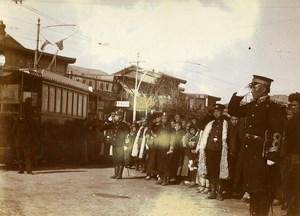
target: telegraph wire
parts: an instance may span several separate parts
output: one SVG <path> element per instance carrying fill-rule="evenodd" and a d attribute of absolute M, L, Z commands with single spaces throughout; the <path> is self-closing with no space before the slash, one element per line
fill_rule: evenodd
<path fill-rule="evenodd" d="M 51 20 L 56 23 L 63 24 L 65 24 L 64 23 L 55 18 L 52 17 L 40 11 L 29 6 L 25 6 L 27 9 L 32 11 L 33 12 L 43 16 Z M 255 25 L 248 26 L 244 26 L 247 27 L 254 27 L 270 25 L 277 24 L 281 23 L 294 21 L 300 18 L 290 18 L 292 19 L 287 19 L 278 21 L 263 23 Z M 84 33 L 80 31 L 79 30 L 79 34 L 83 36 L 85 40 L 90 41 L 94 40 L 94 39 L 88 36 L 84 35 Z M 300 8 L 300 7 L 258 7 L 261 8 Z M 112 49 L 123 52 L 128 52 L 130 51 L 128 49 L 124 50 L 119 50 L 115 48 L 109 47 Z M 226 83 L 226 81 L 220 80 L 218 81 L 225 83 Z M 57 3 L 61 3 L 63 1 L 57 1 Z M 213 79 L 217 80 L 216 77 L 212 77 Z M 156 56 L 155 54 L 151 54 L 150 52 L 150 55 Z M 228 83 L 227 81 L 228 84 L 233 85 L 232 83 Z M 70 29 L 74 31 L 74 29 L 72 28 Z M 22 6 L 24 6 L 25 5 L 23 3 Z M 129 52 L 131 53 L 133 53 L 134 52 Z M 243 27 L 239 27 L 242 28 L 244 28 Z M 48 1 L 43 1 L 46 2 Z"/>
<path fill-rule="evenodd" d="M 67 24 L 47 14 L 34 8 L 30 6 L 28 6 L 24 4 L 22 4 L 22 6 L 29 10 L 42 16 L 58 24 L 64 25 L 68 25 Z M 80 38 L 82 39 L 91 40 L 95 40 L 89 36 L 86 35 L 82 32 L 75 28 L 68 26 L 64 27 L 75 32 L 77 32 L 84 38 Z"/>

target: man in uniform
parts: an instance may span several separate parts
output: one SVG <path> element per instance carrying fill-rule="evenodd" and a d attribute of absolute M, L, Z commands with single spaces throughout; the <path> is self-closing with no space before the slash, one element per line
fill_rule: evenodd
<path fill-rule="evenodd" d="M 33 115 L 31 105 L 31 101 L 28 97 L 24 104 L 24 112 L 20 114 L 18 118 L 16 120 L 12 128 L 15 140 L 15 146 L 18 163 L 19 170 L 18 171 L 19 175 L 24 173 L 24 161 L 26 165 L 26 170 L 27 174 L 29 174 L 33 175 L 32 169 L 33 161 L 33 149 L 35 133 L 34 133 L 36 129 L 35 124 L 34 126 Z"/>
<path fill-rule="evenodd" d="M 153 136 L 155 137 L 156 152 L 155 157 L 155 164 L 154 169 L 158 171 L 160 176 L 160 179 L 155 184 L 168 185 L 169 181 L 169 170 L 171 154 L 170 149 L 171 132 L 171 128 L 168 122 L 168 117 L 166 113 L 163 113 L 162 117 L 161 118 L 161 123 L 155 128 L 155 132 L 153 132 Z"/>
<path fill-rule="evenodd" d="M 130 132 L 130 128 L 128 124 L 122 121 L 123 115 L 120 111 L 116 111 L 115 113 L 114 120 L 114 124 L 113 122 L 110 126 L 111 132 L 111 137 L 110 142 L 113 148 L 112 154 L 115 168 L 114 169 L 114 175 L 110 177 L 113 178 L 118 179 L 122 179 L 122 175 L 124 167 L 125 160 L 125 155 L 124 148 L 126 148 L 126 140 L 127 136 Z"/>
<path fill-rule="evenodd" d="M 300 215 L 300 93 L 292 93 L 288 98 L 290 103 L 289 105 L 293 113 L 291 119 L 287 122 L 286 133 L 286 138 L 285 136 L 287 147 L 287 152 L 291 158 L 291 164 L 289 176 L 287 186 L 288 186 L 289 202 L 286 215 Z"/>
<path fill-rule="evenodd" d="M 243 187 L 244 190 L 250 193 L 250 215 L 268 215 L 269 210 L 272 200 L 272 192 L 270 186 L 274 183 L 271 174 L 276 166 L 275 164 L 278 159 L 279 148 L 282 138 L 285 114 L 284 108 L 278 104 L 270 100 L 268 95 L 270 91 L 270 87 L 273 80 L 262 76 L 254 75 L 252 82 L 233 95 L 229 103 L 228 110 L 229 114 L 239 117 L 247 117 L 247 121 L 245 127 L 245 135 L 242 146 L 238 163 L 241 164 Z M 242 100 L 251 90 L 253 101 L 244 105 L 239 104 Z"/>
<path fill-rule="evenodd" d="M 220 201 L 224 200 L 223 199 L 222 194 L 222 184 L 223 180 L 229 178 L 229 174 L 228 159 L 227 160 L 228 152 L 228 145 L 227 140 L 228 124 L 223 115 L 223 111 L 225 107 L 223 104 L 215 104 L 213 108 L 213 115 L 215 119 L 209 122 L 205 127 L 202 137 L 200 141 L 200 155 L 199 172 L 202 177 L 206 175 L 210 183 L 211 188 L 211 192 L 207 197 L 207 199 L 216 199 Z"/>

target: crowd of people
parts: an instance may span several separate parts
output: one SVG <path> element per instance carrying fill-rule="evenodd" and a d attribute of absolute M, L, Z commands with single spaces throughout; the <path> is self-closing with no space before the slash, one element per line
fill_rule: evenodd
<path fill-rule="evenodd" d="M 131 124 L 123 122 L 123 113 L 119 111 L 109 118 L 104 127 L 107 141 L 111 146 L 110 152 L 115 164 L 114 173 L 110 178 L 121 179 L 124 167 L 133 168 L 146 174 L 145 180 L 156 179 L 155 184 L 164 186 L 175 183 L 197 188 L 198 193 L 207 194 L 207 199 L 216 199 L 221 201 L 225 198 L 234 197 L 247 199 L 250 204 L 250 215 L 267 215 L 272 205 L 281 204 L 283 210 L 287 210 L 287 215 L 299 215 L 299 169 L 300 123 L 299 119 L 300 113 L 300 93 L 289 94 L 289 103 L 287 107 L 270 100 L 269 93 L 272 80 L 265 77 L 254 75 L 252 82 L 233 94 L 228 106 L 228 113 L 224 113 L 225 105 L 216 103 L 209 111 L 206 116 L 200 119 L 188 119 L 180 115 L 171 116 L 166 113 L 157 114 L 151 119 L 143 118 Z M 250 103 L 242 104 L 242 99 L 251 91 L 253 99 Z"/>
<path fill-rule="evenodd" d="M 241 198 L 250 203 L 250 215 L 267 215 L 272 205 L 281 204 L 282 209 L 287 211 L 287 215 L 300 215 L 300 113 L 300 93 L 291 93 L 288 98 L 289 102 L 287 106 L 272 101 L 269 96 L 272 79 L 265 77 L 254 75 L 251 82 L 232 95 L 227 108 L 222 104 L 214 104 L 206 114 L 198 118 L 189 118 L 180 114 L 172 115 L 165 113 L 156 113 L 132 123 L 125 122 L 122 110 L 115 111 L 105 122 L 95 121 L 92 125 L 88 121 L 84 121 L 85 134 L 83 143 L 81 161 L 87 161 L 89 156 L 91 161 L 96 159 L 95 151 L 102 155 L 111 155 L 114 163 L 114 171 L 111 178 L 122 179 L 124 168 L 133 168 L 140 172 L 145 173 L 145 180 L 156 179 L 155 184 L 166 186 L 172 184 L 181 184 L 190 188 L 195 188 L 198 193 L 205 194 L 208 199 L 215 199 L 221 201 L 227 198 Z M 28 174 L 32 174 L 32 151 L 30 147 L 33 130 L 32 124 L 26 124 L 22 122 L 30 122 L 30 110 L 25 102 L 25 116 L 19 116 L 12 129 L 13 131 L 20 175 L 26 170 Z M 242 103 L 243 98 L 251 92 L 253 99 L 250 103 Z M 94 154 L 87 154 L 90 150 Z M 25 138 L 21 134 L 26 134 Z M 25 160 L 26 167 L 23 166 Z"/>

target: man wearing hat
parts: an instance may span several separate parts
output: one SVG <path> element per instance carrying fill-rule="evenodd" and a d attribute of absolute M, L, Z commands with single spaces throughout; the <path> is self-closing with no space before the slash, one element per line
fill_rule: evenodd
<path fill-rule="evenodd" d="M 155 137 L 155 147 L 156 145 L 155 154 L 155 160 L 154 169 L 158 171 L 160 176 L 160 179 L 155 184 L 168 185 L 169 181 L 169 164 L 171 156 L 171 155 L 167 153 L 170 151 L 171 129 L 170 125 L 168 121 L 168 115 L 164 112 L 161 117 L 161 123 L 156 126 L 153 134 Z"/>
<path fill-rule="evenodd" d="M 114 122 L 110 125 L 109 126 L 111 130 L 111 137 L 110 141 L 113 148 L 112 154 L 115 168 L 114 171 L 115 171 L 113 176 L 111 176 L 111 178 L 120 179 L 122 179 L 122 175 L 124 167 L 124 163 L 125 155 L 124 148 L 126 145 L 126 140 L 127 136 L 130 132 L 130 128 L 128 124 L 122 121 L 123 115 L 124 114 L 120 111 L 116 111 L 114 117 Z"/>
<path fill-rule="evenodd" d="M 285 135 L 285 139 L 287 147 L 287 152 L 291 157 L 291 163 L 289 176 L 287 185 L 288 187 L 288 210 L 287 215 L 300 215 L 300 93 L 294 93 L 289 95 L 288 99 L 290 103 L 289 102 L 289 106 L 293 112 L 291 119 L 288 120 Z"/>
<path fill-rule="evenodd" d="M 137 172 L 138 171 L 145 172 L 146 170 L 146 135 L 148 132 L 148 126 L 146 118 L 142 118 L 139 122 L 141 125 L 138 129 L 137 134 L 134 141 L 132 153 L 131 154 L 134 159 Z"/>
<path fill-rule="evenodd" d="M 222 193 L 222 180 L 229 178 L 228 159 L 227 160 L 228 150 L 227 136 L 228 128 L 228 124 L 223 115 L 223 111 L 225 108 L 225 106 L 221 104 L 215 104 L 213 108 L 213 115 L 215 119 L 211 121 L 206 125 L 202 136 L 200 142 L 199 168 L 198 168 L 200 176 L 207 177 L 210 183 L 211 191 L 207 198 L 210 199 L 216 199 L 221 201 L 223 200 Z"/>
<path fill-rule="evenodd" d="M 233 94 L 228 106 L 228 114 L 240 117 L 246 117 L 247 119 L 245 127 L 245 136 L 242 144 L 238 162 L 241 166 L 242 184 L 244 190 L 250 194 L 250 215 L 268 215 L 270 206 L 273 199 L 270 187 L 275 184 L 274 180 L 271 175 L 277 167 L 276 163 L 279 157 L 279 147 L 282 140 L 282 135 L 284 127 L 285 111 L 282 106 L 270 100 L 269 93 L 272 79 L 263 76 L 253 75 L 252 82 Z M 240 104 L 244 97 L 251 92 L 254 100 L 244 105 Z"/>

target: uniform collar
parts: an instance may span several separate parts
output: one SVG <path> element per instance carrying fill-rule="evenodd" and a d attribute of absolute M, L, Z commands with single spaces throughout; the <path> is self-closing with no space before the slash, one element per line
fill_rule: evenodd
<path fill-rule="evenodd" d="M 263 96 L 255 100 L 252 101 L 256 103 L 258 104 L 262 103 L 268 100 L 270 97 L 269 95 L 265 95 L 267 96 Z"/>

